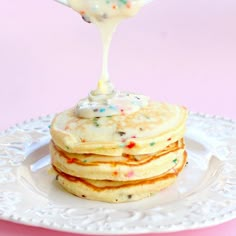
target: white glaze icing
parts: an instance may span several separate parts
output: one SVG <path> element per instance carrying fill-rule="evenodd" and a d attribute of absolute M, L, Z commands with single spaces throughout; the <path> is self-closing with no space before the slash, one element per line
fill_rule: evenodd
<path fill-rule="evenodd" d="M 109 96 L 105 95 L 94 96 L 90 93 L 89 97 L 82 100 L 78 103 L 75 109 L 76 114 L 80 117 L 88 118 L 99 117 L 118 115 L 124 115 L 132 113 L 137 111 L 141 108 L 147 105 L 149 101 L 148 97 L 141 95 L 117 92 Z"/>

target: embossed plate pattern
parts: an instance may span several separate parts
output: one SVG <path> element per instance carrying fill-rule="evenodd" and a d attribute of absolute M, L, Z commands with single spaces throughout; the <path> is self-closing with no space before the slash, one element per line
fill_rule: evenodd
<path fill-rule="evenodd" d="M 174 185 L 154 196 L 137 202 L 118 204 L 101 203 L 78 198 L 64 191 L 57 184 L 53 176 L 48 172 L 50 160 L 48 149 L 48 143 L 50 139 L 48 127 L 53 116 L 42 117 L 13 127 L 0 134 L 0 218 L 20 223 L 71 232 L 94 234 L 124 234 L 164 232 L 171 232 L 183 230 L 200 228 L 215 225 L 236 218 L 236 122 L 217 117 L 191 113 L 188 120 L 186 138 L 187 149 L 189 157 L 189 163 Z"/>

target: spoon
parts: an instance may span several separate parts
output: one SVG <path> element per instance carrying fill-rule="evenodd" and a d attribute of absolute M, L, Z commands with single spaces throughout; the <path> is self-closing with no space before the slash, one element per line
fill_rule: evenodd
<path fill-rule="evenodd" d="M 143 6 L 152 1 L 153 0 L 130 0 L 131 3 L 138 3 L 139 6 Z M 96 19 L 98 21 L 102 21 L 107 18 L 107 14 L 103 13 L 104 14 L 99 13 L 101 14 L 97 14 Z M 54 0 L 66 6 L 71 7 L 69 1 L 67 0 Z M 86 15 L 85 14 L 81 14 L 83 20 L 88 23 L 91 23 L 91 19 Z M 79 0 L 81 1 L 83 0 Z M 88 0 L 84 0 L 86 1 Z"/>

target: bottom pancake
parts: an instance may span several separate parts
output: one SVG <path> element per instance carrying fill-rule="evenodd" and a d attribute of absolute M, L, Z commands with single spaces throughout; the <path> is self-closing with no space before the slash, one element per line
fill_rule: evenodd
<path fill-rule="evenodd" d="M 94 180 L 82 178 L 75 177 L 64 173 L 60 171 L 54 167 L 55 171 L 58 173 L 56 178 L 60 185 L 67 191 L 79 197 L 94 200 L 108 202 L 126 202 L 139 200 L 152 195 L 169 186 L 174 183 L 176 179 L 179 174 L 183 169 L 186 163 L 187 159 L 187 154 L 188 153 L 184 152 L 183 157 L 179 162 L 174 169 L 172 169 L 164 174 L 163 175 L 146 179 L 131 181 L 121 181 L 99 180 Z"/>

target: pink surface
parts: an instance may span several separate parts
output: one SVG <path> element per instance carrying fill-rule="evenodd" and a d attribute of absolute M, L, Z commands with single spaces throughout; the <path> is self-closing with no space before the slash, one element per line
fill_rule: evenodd
<path fill-rule="evenodd" d="M 150 96 L 155 100 L 167 101 L 173 103 L 183 104 L 193 111 L 215 114 L 236 119 L 235 103 L 236 99 L 235 87 L 236 67 L 236 0 L 156 0 L 151 4 L 144 8 L 137 17 L 123 22 L 116 33 L 112 44 L 110 58 L 110 72 L 112 80 L 117 87 L 122 90 L 139 92 Z M 26 0 L 2 1 L 0 9 L 0 77 L 1 81 L 0 94 L 0 131 L 14 124 L 35 117 L 57 112 L 74 105 L 77 100 L 87 95 L 88 91 L 96 86 L 96 82 L 100 73 L 101 61 L 101 45 L 97 31 L 93 25 L 86 24 L 71 10 L 58 4 L 51 0 L 38 1 Z M 28 235 L 68 236 L 72 234 L 19 225 L 0 220 L 0 234 L 5 236 Z M 167 236 L 201 235 L 205 236 L 236 235 L 236 220 L 219 226 L 200 230 L 181 233 L 165 234 Z"/>

